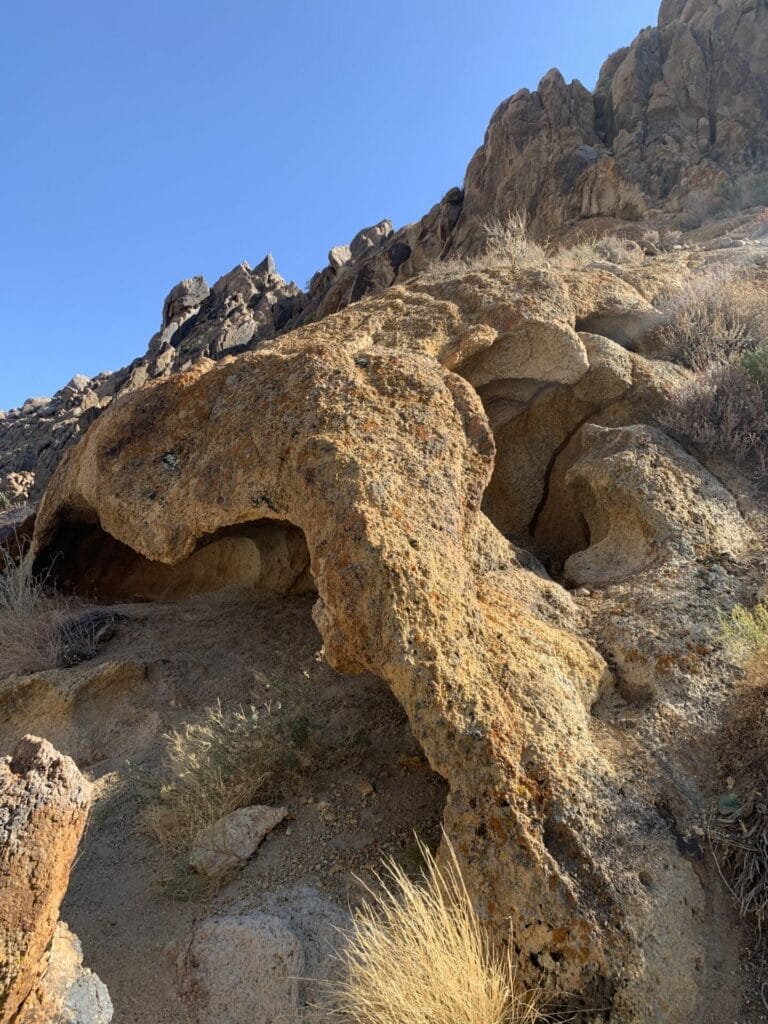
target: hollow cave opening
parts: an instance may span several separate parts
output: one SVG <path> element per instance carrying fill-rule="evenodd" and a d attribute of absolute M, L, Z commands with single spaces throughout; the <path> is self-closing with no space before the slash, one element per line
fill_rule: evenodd
<path fill-rule="evenodd" d="M 339 835 L 329 833 L 320 846 L 360 871 L 364 860 L 378 861 L 380 855 L 415 857 L 414 833 L 436 847 L 448 793 L 446 781 L 432 770 L 402 708 L 386 681 L 368 672 L 354 678 L 334 672 L 318 653 L 323 643 L 310 614 L 317 590 L 304 531 L 286 520 L 264 519 L 226 527 L 200 539 L 191 555 L 174 566 L 149 560 L 108 534 L 97 521 L 64 521 L 50 545 L 39 556 L 35 567 L 59 590 L 87 602 L 122 605 L 121 614 L 134 601 L 148 606 L 139 618 L 141 638 L 136 629 L 120 629 L 105 651 L 111 658 L 142 661 L 151 650 L 152 705 L 164 720 L 169 711 L 161 702 L 164 689 L 183 690 L 171 714 L 194 720 L 200 708 L 220 699 L 226 706 L 250 703 L 261 708 L 278 701 L 283 718 L 306 731 L 317 774 L 306 787 L 322 800 L 328 792 L 351 804 L 339 813 L 339 826 L 349 818 Z M 294 853 L 304 829 L 313 831 L 313 807 L 296 813 Z M 309 860 L 317 855 L 309 840 L 299 854 Z M 220 605 L 218 592 L 228 592 Z"/>
<path fill-rule="evenodd" d="M 306 541 L 300 529 L 285 521 L 264 519 L 222 528 L 200 539 L 192 553 L 185 559 L 173 565 L 150 560 L 114 538 L 96 522 L 69 521 L 62 524 L 54 540 L 36 561 L 36 570 L 43 573 L 59 590 L 103 603 L 176 600 L 208 593 L 236 585 L 272 595 L 292 595 L 316 593 Z"/>

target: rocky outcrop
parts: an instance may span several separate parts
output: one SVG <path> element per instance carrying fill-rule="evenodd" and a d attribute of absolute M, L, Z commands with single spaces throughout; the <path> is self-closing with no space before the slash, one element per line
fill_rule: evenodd
<path fill-rule="evenodd" d="M 578 337 L 571 291 L 555 276 L 539 270 L 536 291 L 524 276 L 518 292 L 508 275 L 488 271 L 396 289 L 296 332 L 279 344 L 219 367 L 206 364 L 115 402 L 67 456 L 46 493 L 36 526 L 35 553 L 40 562 L 61 548 L 72 564 L 99 560 L 98 537 L 115 539 L 148 560 L 182 564 L 204 540 L 225 529 L 266 519 L 290 523 L 305 536 L 319 597 L 314 612 L 329 662 L 341 672 L 371 671 L 389 682 L 434 770 L 450 783 L 444 823 L 478 903 L 501 935 L 510 919 L 522 969 L 562 992 L 580 992 L 589 1006 L 612 1004 L 616 1022 L 689 1021 L 695 1005 L 706 908 L 700 882 L 690 863 L 676 853 L 675 840 L 641 781 L 630 783 L 617 766 L 595 711 L 613 683 L 601 656 L 577 635 L 577 609 L 562 589 L 531 571 L 479 510 L 482 494 L 493 472 L 495 444 L 474 388 L 434 359 L 481 383 L 549 375 L 558 386 L 576 386 L 600 354 L 600 373 L 620 379 L 634 368 L 633 357 Z M 637 873 L 638 860 L 665 879 L 663 887 L 647 887 Z M 655 943 L 632 942 L 647 920 L 661 922 Z M 88 549 L 77 549 L 81 527 L 90 531 Z M 540 359 L 542 345 L 561 355 L 553 362 Z M 586 287 L 579 292 L 579 310 L 588 310 Z"/>
<path fill-rule="evenodd" d="M 64 895 L 77 848 L 85 826 L 91 797 L 90 787 L 71 760 L 58 754 L 46 741 L 27 735 L 10 756 L 0 762 L 0 993 L 0 1021 L 39 1022 L 52 1021 L 75 1024 L 106 1024 L 111 1018 L 109 999 L 99 980 L 82 968 L 82 956 L 76 939 L 58 921 L 59 908 Z"/>
<path fill-rule="evenodd" d="M 464 249 L 483 244 L 483 219 L 525 210 L 537 232 L 544 236 L 574 221 L 599 217 L 635 222 L 658 210 L 695 212 L 715 209 L 723 190 L 751 171 L 761 172 L 768 149 L 768 8 L 759 0 L 663 0 L 657 27 L 644 30 L 631 45 L 612 55 L 603 66 L 594 94 L 577 81 L 567 84 L 557 70 L 549 71 L 535 91 L 522 90 L 500 105 L 492 118 L 484 142 L 467 169 L 464 208 L 455 234 L 454 247 Z"/>
<path fill-rule="evenodd" d="M 45 974 L 25 1000 L 14 1020 L 14 1024 L 109 1024 L 113 1015 L 113 1007 L 106 987 L 97 975 L 83 965 L 82 949 L 78 939 L 63 922 L 59 922 L 52 940 Z"/>

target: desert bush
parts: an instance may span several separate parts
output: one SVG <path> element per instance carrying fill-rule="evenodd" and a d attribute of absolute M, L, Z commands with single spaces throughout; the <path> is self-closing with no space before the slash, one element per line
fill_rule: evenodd
<path fill-rule="evenodd" d="M 700 447 L 711 454 L 734 459 L 743 470 L 763 476 L 768 468 L 768 410 L 765 393 L 739 362 L 722 366 L 714 366 L 700 372 L 689 382 L 677 391 L 674 399 L 661 418 L 662 424 L 684 440 Z"/>
<path fill-rule="evenodd" d="M 543 265 L 547 260 L 547 254 L 543 247 L 530 238 L 527 214 L 520 212 L 514 212 L 505 219 L 491 219 L 484 221 L 485 242 L 482 260 L 490 265 Z"/>
<path fill-rule="evenodd" d="M 421 844 L 425 866 L 424 877 L 417 884 L 394 861 L 387 864 L 384 877 L 378 879 L 377 891 L 369 890 L 370 897 L 357 912 L 340 954 L 340 980 L 329 983 L 329 1000 L 334 1007 L 332 1018 L 363 1024 L 534 1024 L 542 1019 L 535 999 L 519 990 L 510 957 L 493 949 L 469 897 L 455 854 L 449 846 L 446 866 L 438 866 L 432 853 Z"/>
<path fill-rule="evenodd" d="M 547 263 L 548 257 L 544 247 L 532 240 L 529 235 L 527 214 L 516 212 L 504 219 L 494 218 L 483 221 L 484 240 L 482 250 L 474 256 L 462 256 L 453 254 L 446 259 L 432 261 L 422 274 L 422 278 L 429 282 L 438 282 L 472 271 L 542 267 Z"/>
<path fill-rule="evenodd" d="M 301 767 L 297 744 L 290 732 L 291 723 L 285 729 L 278 727 L 267 710 L 261 711 L 253 707 L 237 707 L 227 711 L 218 702 L 205 710 L 199 719 L 167 734 L 157 799 L 149 806 L 147 816 L 148 824 L 162 845 L 171 852 L 178 853 L 188 850 L 197 836 L 227 813 L 249 805 L 269 794 L 274 783 L 280 782 Z"/>
<path fill-rule="evenodd" d="M 701 275 L 669 300 L 662 323 L 655 333 L 659 347 L 666 357 L 674 359 L 695 370 L 700 371 L 741 358 L 750 351 L 768 342 L 768 292 L 754 281 L 735 277 L 723 271 L 714 270 Z"/>

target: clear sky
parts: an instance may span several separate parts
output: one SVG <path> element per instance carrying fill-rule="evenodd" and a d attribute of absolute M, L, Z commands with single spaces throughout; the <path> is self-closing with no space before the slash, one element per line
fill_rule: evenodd
<path fill-rule="evenodd" d="M 398 227 L 421 216 L 448 188 L 458 184 L 496 106 L 520 87 L 533 88 L 552 65 L 592 88 L 603 59 L 656 19 L 658 0 L 524 0 L 133 0 L 125 4 L 109 0 L 5 0 L 0 18 L 0 408 L 12 408 L 31 395 L 50 395 L 74 374 L 118 368 L 142 353 L 159 323 L 162 299 L 177 280 L 202 272 L 211 283 L 244 258 L 253 265 L 271 250 L 284 277 L 304 283 L 333 245 L 346 242 L 361 228 L 388 216 Z"/>

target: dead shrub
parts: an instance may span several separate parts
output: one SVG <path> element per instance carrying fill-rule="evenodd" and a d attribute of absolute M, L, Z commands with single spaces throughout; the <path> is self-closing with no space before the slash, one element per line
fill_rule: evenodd
<path fill-rule="evenodd" d="M 616 236 L 605 236 L 598 238 L 585 240 L 557 253 L 552 262 L 557 266 L 566 269 L 578 269 L 595 263 L 606 262 L 621 266 L 639 264 L 646 258 L 643 249 L 636 242 Z"/>
<path fill-rule="evenodd" d="M 58 666 L 61 656 L 61 626 L 66 616 L 63 602 L 46 588 L 46 579 L 34 575 L 29 561 L 7 549 L 0 551 L 0 630 L 0 676 L 28 673 Z"/>
<path fill-rule="evenodd" d="M 668 301 L 662 324 L 655 330 L 655 340 L 664 357 L 679 361 L 694 370 L 701 371 L 739 359 L 751 350 L 768 343 L 768 293 L 758 283 L 748 279 L 738 278 L 722 270 L 714 270 L 699 276 Z"/>
<path fill-rule="evenodd" d="M 482 259 L 484 263 L 493 266 L 515 265 L 540 266 L 547 262 L 547 255 L 545 249 L 530 238 L 527 214 L 520 212 L 514 212 L 505 219 L 487 219 L 483 224 L 485 235 L 485 245 Z"/>
<path fill-rule="evenodd" d="M 461 256 L 453 254 L 444 260 L 435 260 L 427 267 L 422 276 L 423 280 L 432 283 L 438 283 L 464 273 L 487 270 L 527 269 L 546 266 L 548 258 L 545 248 L 530 238 L 527 214 L 516 211 L 504 219 L 495 218 L 486 220 L 482 224 L 484 239 L 482 251 L 474 256 Z"/>
<path fill-rule="evenodd" d="M 447 864 L 439 867 L 430 851 L 420 844 L 426 867 L 420 883 L 414 882 L 397 864 L 388 861 L 384 877 L 378 879 L 380 891 L 369 890 L 370 900 L 360 908 L 340 954 L 340 980 L 329 983 L 330 1018 L 362 1024 L 423 1024 L 427 1022 L 459 1024 L 534 1024 L 543 1020 L 535 998 L 519 990 L 510 956 L 494 951 L 472 904 L 453 850 L 448 846 Z"/>
<path fill-rule="evenodd" d="M 768 409 L 765 393 L 760 386 L 739 362 L 723 365 L 716 365 L 700 372 L 678 392 L 662 418 L 662 424 L 686 442 L 699 446 L 709 453 L 734 459 L 744 471 L 762 478 L 768 468 Z"/>

